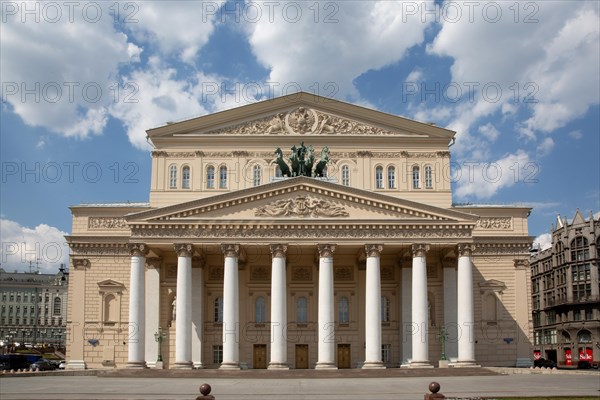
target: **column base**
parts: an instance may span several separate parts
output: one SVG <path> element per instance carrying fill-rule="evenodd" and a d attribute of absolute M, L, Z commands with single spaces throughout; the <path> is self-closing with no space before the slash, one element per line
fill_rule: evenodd
<path fill-rule="evenodd" d="M 365 361 L 362 367 L 362 369 L 386 369 L 386 366 L 382 363 L 384 362 L 376 361 Z"/>
<path fill-rule="evenodd" d="M 290 369 L 288 365 L 285 363 L 269 363 L 268 368 L 266 369 L 273 370 L 288 370 Z"/>
<path fill-rule="evenodd" d="M 219 368 L 221 370 L 239 370 L 241 369 L 239 363 L 222 363 Z"/>
<path fill-rule="evenodd" d="M 144 361 L 130 361 L 132 362 L 127 362 L 126 367 L 128 369 L 146 369 L 147 367 L 146 362 Z"/>
<path fill-rule="evenodd" d="M 478 365 L 475 361 L 476 360 L 468 360 L 464 361 L 456 361 L 450 365 L 454 368 L 478 368 L 482 365 Z"/>
<path fill-rule="evenodd" d="M 407 368 L 415 369 L 428 368 L 434 368 L 433 365 L 430 364 L 429 361 L 411 361 L 407 366 Z"/>
<path fill-rule="evenodd" d="M 204 364 L 203 366 L 202 362 L 194 362 L 193 364 L 193 368 L 196 369 L 204 369 Z"/>
<path fill-rule="evenodd" d="M 338 368 L 336 364 L 335 363 L 325 362 L 317 362 L 315 369 L 320 370 L 327 370 L 325 369 L 332 370 L 337 370 Z"/>
<path fill-rule="evenodd" d="M 82 370 L 86 369 L 86 365 L 85 361 L 81 360 L 69 360 L 67 363 L 66 369 L 71 370 Z"/>
<path fill-rule="evenodd" d="M 173 366 L 173 369 L 193 369 L 193 365 L 191 361 L 184 361 L 182 362 L 175 362 Z"/>

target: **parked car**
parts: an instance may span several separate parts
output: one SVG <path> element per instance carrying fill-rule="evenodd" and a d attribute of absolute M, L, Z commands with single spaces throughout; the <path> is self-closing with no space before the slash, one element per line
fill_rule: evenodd
<path fill-rule="evenodd" d="M 556 362 L 542 358 L 539 358 L 541 359 L 534 360 L 534 367 L 547 368 L 552 368 L 557 367 L 557 366 Z"/>
<path fill-rule="evenodd" d="M 56 369 L 58 367 L 51 361 L 43 358 L 30 365 L 32 366 L 31 367 L 31 368 L 37 371 L 41 371 L 52 370 Z"/>
<path fill-rule="evenodd" d="M 63 370 L 66 369 L 66 361 L 62 360 L 62 362 L 61 360 L 58 366 L 58 370 L 59 369 Z"/>
<path fill-rule="evenodd" d="M 0 355 L 0 370 L 4 370 L 11 371 L 9 370 L 29 369 L 31 363 L 28 361 L 26 356 L 19 354 L 6 354 L 4 355 Z"/>
<path fill-rule="evenodd" d="M 577 364 L 577 369 L 590 369 L 592 368 L 592 364 L 590 361 L 584 360 L 579 360 Z"/>

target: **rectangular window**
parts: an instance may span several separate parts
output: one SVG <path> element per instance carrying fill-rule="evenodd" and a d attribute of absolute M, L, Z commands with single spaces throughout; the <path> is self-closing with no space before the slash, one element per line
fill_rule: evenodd
<path fill-rule="evenodd" d="M 382 360 L 384 363 L 388 363 L 391 362 L 391 344 L 383 344 L 382 347 Z"/>
<path fill-rule="evenodd" d="M 221 345 L 214 345 L 213 348 L 213 363 L 216 364 L 221 364 L 223 361 L 223 346 Z"/>
<path fill-rule="evenodd" d="M 376 189 L 383 189 L 383 168 L 381 167 L 377 167 L 375 173 L 375 180 L 376 186 L 375 184 Z"/>

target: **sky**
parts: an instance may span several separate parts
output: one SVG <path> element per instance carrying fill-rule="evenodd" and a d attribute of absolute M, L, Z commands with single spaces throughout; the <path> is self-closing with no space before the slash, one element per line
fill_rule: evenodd
<path fill-rule="evenodd" d="M 63 236 L 72 231 L 69 206 L 83 203 L 148 201 L 151 159 L 145 131 L 150 128 L 302 90 L 452 129 L 457 132 L 452 154 L 454 203 L 517 204 L 533 207 L 529 220 L 529 233 L 543 243 L 558 214 L 572 218 L 578 207 L 585 215 L 600 210 L 600 3 L 596 1 L 444 1 L 110 1 L 32 2 L 0 1 L 0 76 L 1 80 L 0 143 L 1 179 L 0 202 L 1 268 L 28 272 L 31 262 L 43 272 L 53 272 L 69 258 Z"/>

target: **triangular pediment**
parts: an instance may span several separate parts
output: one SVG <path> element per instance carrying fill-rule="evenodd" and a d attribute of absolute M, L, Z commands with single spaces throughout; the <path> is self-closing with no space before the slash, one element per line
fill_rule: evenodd
<path fill-rule="evenodd" d="M 295 135 L 299 136 L 324 135 L 330 136 L 343 135 L 360 135 L 395 136 L 450 139 L 454 136 L 455 132 L 426 123 L 420 122 L 340 101 L 303 92 L 293 94 L 263 101 L 216 113 L 180 122 L 172 123 L 147 131 L 149 138 L 154 141 L 171 136 L 187 137 L 202 136 L 238 136 L 263 135 L 270 136 Z"/>
<path fill-rule="evenodd" d="M 121 290 L 125 287 L 122 283 L 109 279 L 97 283 L 98 287 L 102 290 L 106 291 L 107 290 Z"/>
<path fill-rule="evenodd" d="M 388 196 L 363 190 L 352 188 L 313 178 L 295 177 L 252 188 L 183 203 L 129 215 L 125 218 L 129 224 L 184 223 L 203 223 L 210 221 L 222 223 L 249 222 L 259 223 L 267 220 L 276 222 L 333 220 L 339 222 L 359 223 L 363 221 L 367 223 L 381 222 L 412 223 L 424 222 L 431 223 L 458 223 L 475 224 L 476 216 Z"/>

